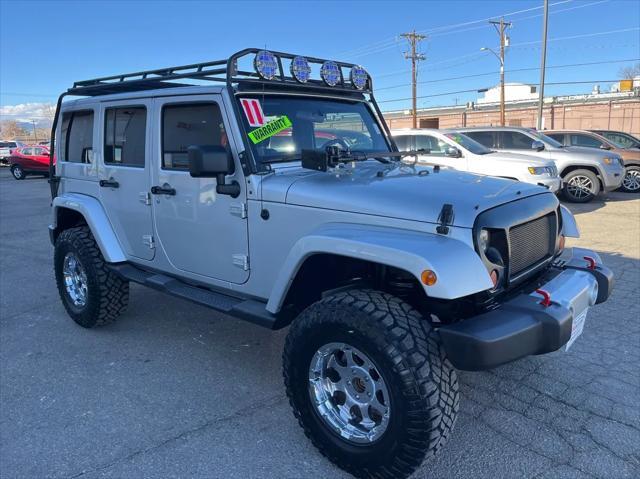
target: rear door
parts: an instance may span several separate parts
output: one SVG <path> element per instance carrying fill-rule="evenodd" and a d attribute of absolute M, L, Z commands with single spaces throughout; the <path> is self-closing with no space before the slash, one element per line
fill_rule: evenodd
<path fill-rule="evenodd" d="M 40 171 L 47 171 L 49 166 L 49 160 L 48 149 L 41 147 L 34 147 L 34 154 L 33 158 L 34 162 L 34 169 Z"/>
<path fill-rule="evenodd" d="M 231 131 L 220 94 L 174 97 L 154 99 L 154 121 L 161 138 L 154 141 L 153 185 L 159 188 L 153 196 L 155 229 L 159 244 L 177 274 L 188 273 L 238 284 L 247 281 L 249 274 L 248 237 L 246 206 L 246 187 L 237 154 L 235 158 L 235 173 L 226 177 L 225 182 L 237 181 L 242 189 L 238 198 L 216 193 L 216 178 L 191 178 L 188 168 L 187 148 L 192 145 L 222 146 L 233 152 L 237 151 L 232 138 L 227 132 Z"/>
<path fill-rule="evenodd" d="M 99 173 L 101 201 L 127 255 L 144 260 L 150 260 L 154 258 L 153 229 L 150 193 L 150 148 L 152 133 L 148 119 L 151 103 L 147 98 L 134 100 L 102 103 L 100 116 L 104 135 L 102 139 L 103 158 Z"/>

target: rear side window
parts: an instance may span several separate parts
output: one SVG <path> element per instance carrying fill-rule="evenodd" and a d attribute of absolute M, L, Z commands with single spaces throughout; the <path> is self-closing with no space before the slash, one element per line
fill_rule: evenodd
<path fill-rule="evenodd" d="M 562 144 L 564 144 L 565 143 L 564 138 L 564 134 L 553 134 L 545 133 L 545 135 L 557 141 Z"/>
<path fill-rule="evenodd" d="M 395 136 L 393 137 L 396 144 L 400 152 L 401 151 L 409 151 L 413 149 L 412 146 L 412 138 L 414 138 L 410 135 L 398 135 L 400 136 Z"/>
<path fill-rule="evenodd" d="M 227 146 L 228 142 L 219 106 L 214 103 L 201 103 L 197 104 L 190 104 L 168 105 L 164 107 L 162 119 L 162 168 L 167 169 L 188 170 L 187 148 L 192 145 L 211 146 Z"/>
<path fill-rule="evenodd" d="M 474 140 L 478 142 L 488 148 L 497 148 L 494 139 L 494 135 L 492 132 L 472 131 L 470 132 L 464 132 L 465 135 L 470 137 Z"/>
<path fill-rule="evenodd" d="M 571 145 L 576 146 L 590 147 L 597 148 L 601 147 L 604 144 L 599 140 L 594 138 L 587 135 L 571 134 L 570 137 L 570 141 Z"/>
<path fill-rule="evenodd" d="M 531 150 L 532 148 L 533 139 L 524 134 L 519 132 L 509 131 L 501 131 L 502 144 L 502 148 L 507 149 L 526 149 Z"/>
<path fill-rule="evenodd" d="M 144 167 L 145 163 L 146 114 L 146 107 L 130 107 L 126 108 L 114 108 L 106 110 L 105 123 L 105 135 L 104 160 L 105 164 L 138 167 Z"/>
<path fill-rule="evenodd" d="M 78 163 L 92 163 L 93 159 L 93 150 L 92 146 L 93 138 L 93 126 L 94 116 L 93 111 L 76 111 L 63 114 L 62 128 L 61 131 L 63 139 L 61 147 L 61 157 L 64 161 Z"/>

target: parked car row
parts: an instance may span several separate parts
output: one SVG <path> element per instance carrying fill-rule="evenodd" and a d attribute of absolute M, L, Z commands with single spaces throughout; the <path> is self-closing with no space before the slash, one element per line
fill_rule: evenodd
<path fill-rule="evenodd" d="M 434 162 L 460 170 L 512 179 L 544 186 L 555 192 L 561 192 L 569 202 L 589 202 L 601 192 L 612 191 L 619 188 L 628 192 L 640 192 L 640 142 L 633 136 L 618 132 L 606 132 L 610 138 L 594 132 L 576 131 L 554 131 L 541 133 L 533 129 L 517 127 L 477 127 L 447 130 L 417 129 L 396 130 L 392 132 L 400 149 L 404 151 L 414 149 L 425 151 L 418 159 L 423 162 Z"/>

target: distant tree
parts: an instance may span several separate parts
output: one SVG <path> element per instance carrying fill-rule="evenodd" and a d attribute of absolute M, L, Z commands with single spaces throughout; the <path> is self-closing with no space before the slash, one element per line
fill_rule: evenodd
<path fill-rule="evenodd" d="M 5 120 L 0 122 L 0 138 L 9 140 L 24 136 L 25 132 L 23 128 L 19 126 L 17 122 L 13 120 Z"/>
<path fill-rule="evenodd" d="M 621 79 L 632 79 L 640 75 L 640 63 L 636 63 L 635 65 L 622 67 L 619 71 L 618 74 Z"/>

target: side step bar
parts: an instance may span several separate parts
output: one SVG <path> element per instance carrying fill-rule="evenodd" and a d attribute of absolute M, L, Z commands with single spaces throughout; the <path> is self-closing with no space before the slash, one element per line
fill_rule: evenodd
<path fill-rule="evenodd" d="M 279 329 L 277 322 L 277 317 L 265 309 L 266 303 L 255 300 L 239 298 L 188 284 L 172 277 L 158 273 L 148 272 L 126 263 L 108 264 L 109 268 L 117 274 L 126 279 L 174 296 L 182 298 L 237 318 L 246 320 L 255 324 L 271 329 Z"/>

